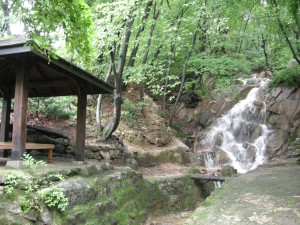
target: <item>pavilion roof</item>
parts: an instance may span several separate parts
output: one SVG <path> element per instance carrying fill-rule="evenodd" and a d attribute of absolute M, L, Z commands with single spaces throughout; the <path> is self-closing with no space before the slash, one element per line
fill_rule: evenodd
<path fill-rule="evenodd" d="M 8 91 L 14 97 L 15 81 L 16 79 L 14 62 L 21 56 L 26 56 L 27 62 L 31 64 L 29 74 L 29 97 L 45 97 L 58 96 L 77 95 L 83 91 L 87 94 L 107 94 L 113 92 L 113 87 L 100 80 L 88 72 L 63 59 L 59 57 L 55 58 L 50 57 L 34 49 L 30 43 L 32 43 L 22 38 L 13 38 L 15 39 L 0 40 L 0 91 L 3 93 Z"/>

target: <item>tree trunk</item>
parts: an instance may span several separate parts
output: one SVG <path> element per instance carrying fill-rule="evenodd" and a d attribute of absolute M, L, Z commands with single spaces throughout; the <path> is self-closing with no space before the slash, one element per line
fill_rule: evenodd
<path fill-rule="evenodd" d="M 267 40 L 265 39 L 263 33 L 262 36 L 262 46 L 265 58 L 266 65 L 267 69 L 270 69 L 269 58 L 268 59 L 267 49 L 267 45 L 266 47 L 267 43 Z"/>
<path fill-rule="evenodd" d="M 282 32 L 287 43 L 292 53 L 294 58 L 300 66 L 300 60 L 297 55 L 295 50 L 290 41 L 282 23 L 279 16 L 278 6 L 276 0 L 270 0 L 271 4 L 275 7 L 276 13 L 276 15 L 278 22 L 279 27 Z"/>
<path fill-rule="evenodd" d="M 99 94 L 98 98 L 97 99 L 96 116 L 97 129 L 100 131 L 102 130 L 101 124 L 102 110 L 102 106 L 103 94 Z M 107 75 L 105 79 L 105 82 L 108 82 L 110 76 L 112 72 L 112 65 L 111 63 L 107 74 Z"/>
<path fill-rule="evenodd" d="M 144 16 L 142 17 L 141 24 L 137 32 L 135 39 L 135 43 L 136 43 L 133 49 L 132 50 L 131 55 L 129 59 L 128 66 L 133 68 L 135 60 L 139 47 L 139 43 L 137 42 L 140 36 L 144 30 L 145 26 L 145 23 L 148 18 L 149 14 L 150 11 L 152 6 L 153 0 L 149 0 L 151 1 L 148 1 L 146 7 Z"/>
<path fill-rule="evenodd" d="M 238 52 L 239 55 L 241 52 L 242 46 L 244 38 L 241 38 L 238 49 L 237 53 Z M 245 26 L 244 27 L 243 32 L 244 34 L 246 30 L 250 19 L 247 19 L 246 22 Z"/>
<path fill-rule="evenodd" d="M 125 65 L 127 52 L 128 50 L 128 44 L 130 39 L 132 26 L 134 22 L 134 17 L 132 16 L 128 21 L 126 25 L 126 30 L 124 38 L 122 44 L 121 49 L 118 66 L 118 70 L 116 72 L 116 68 L 114 58 L 115 56 L 112 50 L 110 55 L 111 59 L 112 69 L 115 79 L 114 104 L 114 113 L 112 122 L 107 125 L 104 129 L 104 133 L 105 139 L 108 139 L 117 128 L 119 124 L 121 116 L 121 105 L 123 101 L 122 100 L 122 91 L 123 81 L 122 77 Z"/>
<path fill-rule="evenodd" d="M 172 57 L 173 53 L 175 50 L 175 45 L 171 45 L 171 54 L 168 55 L 168 68 L 166 74 L 164 88 L 163 105 L 163 112 L 165 120 L 166 118 L 166 103 L 167 99 L 166 101 L 167 94 L 168 78 L 170 76 L 171 70 Z"/>
<path fill-rule="evenodd" d="M 145 65 L 146 65 L 148 58 L 149 51 L 152 41 L 153 34 L 155 29 L 158 18 L 160 14 L 160 9 L 156 11 L 156 0 L 154 6 L 153 20 L 154 20 L 153 24 L 151 24 L 150 29 L 150 30 L 146 46 L 146 50 L 143 59 L 142 64 Z M 143 101 L 144 97 L 144 83 L 141 81 L 139 84 L 139 88 L 140 100 Z M 161 1 L 160 5 L 161 3 L 162 5 L 162 0 Z M 144 70 L 143 73 L 144 75 Z M 160 51 L 160 48 L 159 49 Z M 159 52 L 158 53 L 159 55 Z"/>
<path fill-rule="evenodd" d="M 185 84 L 187 72 L 187 65 L 194 49 L 197 38 L 199 25 L 200 25 L 200 21 L 198 21 L 196 29 L 194 34 L 193 37 L 192 45 L 190 50 L 187 55 L 184 65 L 182 76 L 181 84 L 180 89 L 177 96 L 173 111 L 172 112 L 170 116 L 169 123 L 170 126 L 172 123 L 173 118 L 178 108 L 179 101 L 181 100 L 182 92 L 183 94 L 183 89 Z"/>

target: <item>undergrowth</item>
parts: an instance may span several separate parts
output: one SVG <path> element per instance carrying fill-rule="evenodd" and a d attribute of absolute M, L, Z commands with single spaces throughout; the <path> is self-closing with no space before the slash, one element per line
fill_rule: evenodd
<path fill-rule="evenodd" d="M 272 88 L 279 87 L 277 86 L 283 85 L 287 87 L 300 87 L 300 66 L 292 66 L 294 67 L 287 68 L 275 73 L 273 80 L 270 82 L 269 87 Z"/>

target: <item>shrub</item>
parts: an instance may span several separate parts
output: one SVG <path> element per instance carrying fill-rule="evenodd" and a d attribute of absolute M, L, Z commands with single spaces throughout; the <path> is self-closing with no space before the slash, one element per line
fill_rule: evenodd
<path fill-rule="evenodd" d="M 23 158 L 24 164 L 27 168 L 32 169 L 32 172 L 22 173 L 18 173 L 14 172 L 6 176 L 5 185 L 5 194 L 10 194 L 16 189 L 22 188 L 25 192 L 24 194 L 18 197 L 23 213 L 27 213 L 32 210 L 40 212 L 42 210 L 41 203 L 45 203 L 49 207 L 53 207 L 57 206 L 58 210 L 64 211 L 68 205 L 68 199 L 66 198 L 62 189 L 58 187 L 54 186 L 53 179 L 58 181 L 64 179 L 61 174 L 53 174 L 49 175 L 45 174 L 37 174 L 35 168 L 41 165 L 45 165 L 44 161 L 39 161 L 26 154 L 24 154 Z"/>
<path fill-rule="evenodd" d="M 277 87 L 281 85 L 285 85 L 287 87 L 300 87 L 300 66 L 294 66 L 292 67 L 283 69 L 275 74 L 273 80 L 270 82 L 269 87 L 272 88 Z"/>

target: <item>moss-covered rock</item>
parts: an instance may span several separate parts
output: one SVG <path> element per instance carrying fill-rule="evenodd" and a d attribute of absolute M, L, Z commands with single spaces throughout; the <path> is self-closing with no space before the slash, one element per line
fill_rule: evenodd
<path fill-rule="evenodd" d="M 198 187 L 194 184 L 194 181 L 190 177 L 185 175 L 180 175 L 182 176 L 177 176 L 167 177 L 152 179 L 148 179 L 152 184 L 154 186 L 158 187 L 156 197 L 157 199 L 152 210 L 152 214 L 160 215 L 168 213 L 184 211 L 188 211 L 194 209 L 197 203 L 201 198 L 200 192 Z"/>
<path fill-rule="evenodd" d="M 140 224 L 146 220 L 147 215 L 152 214 L 160 215 L 166 213 L 189 210 L 193 209 L 200 198 L 200 192 L 194 183 L 194 181 L 187 176 L 181 176 L 156 179 L 144 179 L 142 174 L 135 171 L 127 167 L 104 171 L 98 174 L 94 172 L 99 170 L 92 168 L 86 168 L 84 173 L 80 170 L 73 171 L 71 177 L 66 177 L 67 179 L 58 183 L 57 186 L 63 188 L 65 195 L 69 201 L 69 205 L 65 211 L 61 212 L 56 208 L 48 208 L 44 207 L 42 213 L 35 214 L 37 211 L 32 211 L 28 214 L 23 214 L 17 199 L 23 190 L 15 190 L 13 194 L 0 196 L 0 217 L 4 224 L 52 224 L 50 225 L 77 224 L 118 224 L 131 225 Z"/>

